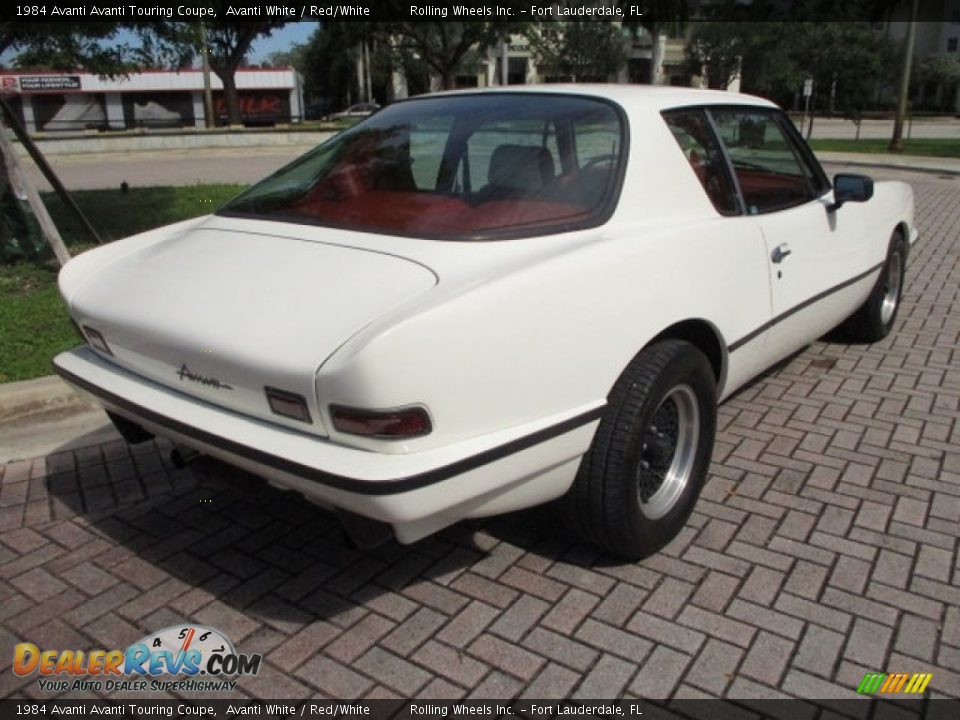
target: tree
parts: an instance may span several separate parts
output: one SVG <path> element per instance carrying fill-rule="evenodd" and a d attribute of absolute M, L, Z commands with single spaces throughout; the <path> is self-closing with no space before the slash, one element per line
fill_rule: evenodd
<path fill-rule="evenodd" d="M 155 24 L 106 22 L 60 23 L 0 22 L 0 55 L 11 53 L 18 67 L 49 70 L 65 70 L 81 68 L 92 73 L 105 76 L 121 75 L 143 67 L 182 67 L 189 64 L 195 54 L 192 44 L 187 40 L 186 23 L 163 23 Z"/>
<path fill-rule="evenodd" d="M 292 67 L 303 75 L 307 62 L 308 43 L 294 43 L 286 51 L 276 51 L 269 54 L 266 59 L 266 65 L 269 67 Z"/>
<path fill-rule="evenodd" d="M 777 13 L 776 8 L 763 0 L 754 0 L 746 4 L 740 0 L 725 0 L 700 9 L 700 19 L 692 27 L 685 53 L 691 74 L 706 76 L 708 87 L 716 89 L 726 89 L 737 76 L 750 71 L 774 69 L 771 77 L 783 73 L 783 58 L 770 57 L 769 52 L 783 52 L 783 38 L 772 32 L 770 18 Z M 759 51 L 763 57 L 757 57 Z M 770 82 L 765 79 L 760 82 Z"/>
<path fill-rule="evenodd" d="M 28 64 L 46 69 L 70 69 L 80 67 L 103 74 L 118 74 L 131 66 L 127 56 L 129 48 L 111 42 L 120 28 L 116 23 L 93 23 L 77 26 L 0 22 L 0 52 L 15 54 L 15 63 L 22 66 Z M 37 224 L 31 220 L 13 189 L 18 183 L 16 168 L 7 167 L 8 153 L 12 153 L 12 146 L 4 136 L 0 141 L 5 151 L 0 153 L 0 203 L 2 207 L 0 226 L 0 260 L 36 259 L 40 248 L 33 241 L 31 228 Z M 34 189 L 20 186 L 26 193 L 35 215 L 42 223 L 50 222 L 50 226 L 45 226 L 44 232 L 61 265 L 70 256 L 52 223 Z M 0 125 L 0 132 L 6 131 Z"/>
<path fill-rule="evenodd" d="M 626 61 L 623 33 L 619 27 L 610 23 L 593 21 L 574 21 L 566 22 L 548 21 L 533 24 L 526 34 L 535 60 L 543 69 L 540 73 L 569 78 L 574 82 L 586 79 L 603 81 L 620 71 Z"/>
<path fill-rule="evenodd" d="M 133 66 L 129 46 L 113 42 L 122 26 L 111 22 L 96 22 L 71 24 L 19 22 L 0 21 L 0 56 L 9 53 L 13 55 L 18 66 L 42 69 L 70 69 L 81 67 L 95 73 L 107 75 L 122 73 Z"/>
<path fill-rule="evenodd" d="M 929 84 L 936 86 L 939 94 L 939 101 L 937 109 L 943 111 L 950 111 L 954 108 L 953 100 L 956 95 L 960 81 L 960 60 L 946 55 L 939 55 L 926 58 L 918 64 L 915 72 L 917 82 L 924 85 Z"/>
<path fill-rule="evenodd" d="M 628 19 L 622 24 L 636 36 L 641 27 L 651 36 L 651 51 L 650 84 L 657 84 L 662 60 L 660 39 L 662 34 L 677 35 L 683 31 L 690 16 L 693 0 L 647 0 L 641 5 L 645 12 L 641 19 L 633 19 L 628 13 L 629 7 L 637 4 L 628 0 L 619 0 L 619 5 Z"/>
<path fill-rule="evenodd" d="M 356 67 L 357 47 L 362 43 L 372 41 L 372 23 L 351 22 L 350 21 L 321 24 L 307 42 L 304 57 L 303 73 L 305 94 L 315 102 L 320 100 L 326 111 L 343 108 L 357 101 L 360 96 Z M 379 84 L 381 77 L 373 77 L 374 84 Z"/>
<path fill-rule="evenodd" d="M 80 69 L 104 76 L 122 75 L 146 64 L 162 64 L 179 65 L 189 59 L 190 51 L 174 39 L 174 32 L 164 25 L 106 22 L 70 23 L 0 22 L 0 54 L 11 53 L 17 66 L 54 70 L 69 70 Z M 18 201 L 14 197 L 12 202 L 7 202 L 5 223 L 18 227 L 17 233 L 27 224 Z M 0 155 L 0 193 L 9 201 L 12 197 L 10 190 L 10 172 L 4 156 Z M 140 46 L 133 46 L 117 39 L 122 30 L 130 39 L 139 38 Z M 58 259 L 67 254 L 64 247 L 57 250 Z M 47 236 L 53 243 L 56 239 L 48 231 Z"/>
<path fill-rule="evenodd" d="M 229 124 L 240 124 L 242 119 L 235 79 L 235 74 L 256 39 L 268 36 L 275 30 L 286 24 L 284 20 L 273 20 L 253 21 L 247 18 L 226 20 L 228 3 L 222 0 L 217 0 L 210 5 L 217 11 L 217 19 L 205 22 L 205 38 L 210 67 L 220 79 L 223 86 Z"/>
<path fill-rule="evenodd" d="M 442 89 L 454 89 L 456 76 L 472 50 L 493 45 L 515 30 L 516 24 L 500 22 L 476 22 L 433 21 L 429 22 L 408 22 L 376 23 L 376 31 L 381 42 L 391 49 L 392 56 L 401 63 L 411 54 L 428 65 L 439 78 Z"/>
<path fill-rule="evenodd" d="M 696 25 L 685 49 L 685 54 L 689 68 L 692 74 L 705 76 L 709 89 L 725 89 L 741 71 L 742 59 L 746 51 L 746 31 L 741 25 L 730 22 L 703 22 Z"/>

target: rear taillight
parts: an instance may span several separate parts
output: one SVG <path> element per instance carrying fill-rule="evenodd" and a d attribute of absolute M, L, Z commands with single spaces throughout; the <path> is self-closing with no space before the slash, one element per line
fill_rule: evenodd
<path fill-rule="evenodd" d="M 81 329 L 88 342 L 94 347 L 102 352 L 112 356 L 113 354 L 101 333 L 90 326 L 84 325 Z"/>
<path fill-rule="evenodd" d="M 422 407 L 412 407 L 381 411 L 376 411 L 333 405 L 330 410 L 334 428 L 341 432 L 361 436 L 391 439 L 400 439 L 428 435 L 432 429 L 430 417 Z"/>
<path fill-rule="evenodd" d="M 301 395 L 266 386 L 265 391 L 271 410 L 276 414 L 308 423 L 312 422 L 305 398 Z"/>

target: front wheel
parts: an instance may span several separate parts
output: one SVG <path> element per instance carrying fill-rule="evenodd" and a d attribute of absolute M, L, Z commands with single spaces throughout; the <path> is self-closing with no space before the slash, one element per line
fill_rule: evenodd
<path fill-rule="evenodd" d="M 892 329 L 899 309 L 904 285 L 907 250 L 905 240 L 900 232 L 896 231 L 891 239 L 888 253 L 879 277 L 869 296 L 862 306 L 844 322 L 840 329 L 851 339 L 860 342 L 876 342 L 887 336 Z"/>
<path fill-rule="evenodd" d="M 591 446 L 583 460 L 571 490 L 563 500 L 563 510 L 569 522 L 583 538 L 615 554 L 632 559 L 651 555 L 672 540 L 685 524 L 706 478 L 715 435 L 717 402 L 714 373 L 705 355 L 688 341 L 668 340 L 652 345 L 638 354 L 619 378 L 608 399 L 608 405 Z"/>

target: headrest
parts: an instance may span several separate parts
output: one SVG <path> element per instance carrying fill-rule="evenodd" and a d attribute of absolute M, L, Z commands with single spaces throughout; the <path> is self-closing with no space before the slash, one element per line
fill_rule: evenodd
<path fill-rule="evenodd" d="M 507 144 L 497 146 L 491 157 L 488 175 L 489 184 L 496 187 L 519 191 L 538 191 L 554 179 L 554 162 L 550 151 L 544 147 Z"/>

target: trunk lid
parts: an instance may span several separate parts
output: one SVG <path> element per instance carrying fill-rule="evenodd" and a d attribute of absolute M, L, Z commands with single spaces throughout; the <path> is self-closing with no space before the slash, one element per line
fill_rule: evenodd
<path fill-rule="evenodd" d="M 432 288 L 437 283 L 435 273 L 414 261 L 366 249 L 259 233 L 200 228 L 107 261 L 99 269 L 83 277 L 78 287 L 68 288 L 73 318 L 102 332 L 119 365 L 161 384 L 212 403 L 304 431 L 326 434 L 314 389 L 315 374 L 321 363 L 350 337 L 384 313 Z M 265 386 L 304 396 L 314 423 L 310 425 L 274 414 L 268 406 Z"/>

